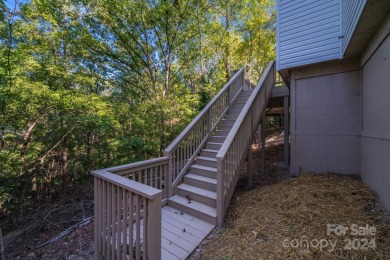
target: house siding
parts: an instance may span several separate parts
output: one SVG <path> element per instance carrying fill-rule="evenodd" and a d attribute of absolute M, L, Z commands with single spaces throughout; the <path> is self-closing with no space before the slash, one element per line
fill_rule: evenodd
<path fill-rule="evenodd" d="M 342 12 L 342 17 L 341 21 L 342 35 L 343 36 L 341 50 L 342 48 L 342 54 L 344 54 L 350 41 L 357 24 L 367 1 L 365 0 L 342 0 L 342 8 L 341 6 Z"/>
<path fill-rule="evenodd" d="M 339 36 L 341 35 L 340 30 L 340 0 L 325 0 L 315 1 L 279 0 L 277 3 L 277 70 L 300 66 L 340 58 L 341 46 Z"/>
<path fill-rule="evenodd" d="M 330 171 L 345 174 L 360 174 L 360 72 L 357 66 L 345 66 L 343 71 L 338 71 L 339 67 L 335 66 L 334 70 L 321 71 L 319 67 L 317 75 L 310 74 L 292 69 L 291 102 L 291 113 L 292 117 L 291 126 L 291 166 L 290 171 L 293 175 L 297 175 L 301 172 L 307 172 L 322 173 Z M 326 68 L 333 67 L 327 63 Z"/>
<path fill-rule="evenodd" d="M 388 35 L 381 45 L 363 67 L 362 72 L 362 122 L 361 145 L 361 174 L 364 181 L 372 190 L 376 191 L 384 206 L 390 211 L 390 117 L 389 115 L 390 107 L 389 99 L 390 95 L 390 88 L 389 84 L 390 80 L 390 38 Z M 390 31 L 390 22 L 387 27 Z"/>

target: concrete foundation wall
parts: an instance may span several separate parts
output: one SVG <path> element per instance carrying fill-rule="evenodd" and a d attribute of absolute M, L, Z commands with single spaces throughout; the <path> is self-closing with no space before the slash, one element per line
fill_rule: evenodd
<path fill-rule="evenodd" d="M 332 63 L 328 63 L 292 71 L 291 95 L 291 173 L 295 175 L 302 171 L 319 173 L 332 172 L 347 174 L 360 174 L 360 70 L 357 60 Z"/>
<path fill-rule="evenodd" d="M 376 191 L 385 207 L 390 211 L 390 37 L 388 36 L 379 47 L 372 55 L 364 65 L 362 69 L 362 122 L 361 145 L 361 173 L 363 180 L 372 190 Z"/>

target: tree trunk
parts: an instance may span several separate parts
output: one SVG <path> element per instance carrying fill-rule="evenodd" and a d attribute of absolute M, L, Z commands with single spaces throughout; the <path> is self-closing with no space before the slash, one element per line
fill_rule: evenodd
<path fill-rule="evenodd" d="M 227 2 L 226 13 L 225 20 L 226 18 L 225 30 L 226 34 L 226 38 L 225 55 L 226 55 L 225 60 L 225 70 L 226 80 L 229 80 L 230 78 L 231 66 L 230 55 L 231 57 L 230 34 L 229 32 L 230 28 L 230 1 L 228 0 Z"/>
<path fill-rule="evenodd" d="M 61 167 L 62 185 L 62 190 L 64 191 L 66 189 L 68 180 L 68 149 L 67 145 L 68 141 L 68 137 L 65 137 L 62 143 L 62 147 L 61 156 L 60 161 L 61 159 Z"/>

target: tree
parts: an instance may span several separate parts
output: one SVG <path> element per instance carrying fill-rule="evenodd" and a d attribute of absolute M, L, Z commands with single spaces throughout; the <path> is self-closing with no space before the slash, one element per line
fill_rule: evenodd
<path fill-rule="evenodd" d="M 257 80 L 267 62 L 274 58 L 274 42 L 275 38 L 273 2 L 248 0 L 154 0 L 150 1 L 138 0 L 113 1 L 109 0 L 33 0 L 16 6 L 15 10 L 10 10 L 0 1 L 0 142 L 0 181 L 5 184 L 0 189 L 0 208 L 8 210 L 18 209 L 21 215 L 25 206 L 53 198 L 67 191 L 69 186 L 87 178 L 91 170 L 160 156 L 165 148 L 198 113 L 218 91 L 230 76 L 231 71 L 246 65 L 251 80 Z"/>

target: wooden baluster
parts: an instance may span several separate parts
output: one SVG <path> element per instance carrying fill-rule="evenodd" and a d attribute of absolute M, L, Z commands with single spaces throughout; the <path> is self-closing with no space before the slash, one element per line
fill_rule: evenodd
<path fill-rule="evenodd" d="M 134 239 L 134 214 L 135 210 L 134 195 L 132 192 L 129 192 L 129 202 L 128 200 L 129 206 L 129 218 L 128 222 L 129 238 L 129 259 L 133 259 L 134 257 L 134 244 L 135 246 Z"/>
<path fill-rule="evenodd" d="M 124 189 L 122 189 L 122 206 L 123 210 L 122 225 L 122 259 L 127 259 L 127 251 L 128 239 L 127 235 L 128 227 L 128 200 L 127 191 Z M 129 242 L 131 241 L 130 239 Z"/>
<path fill-rule="evenodd" d="M 141 207 L 140 199 L 140 195 L 136 194 L 136 231 L 135 229 L 136 234 L 135 243 L 136 255 L 136 259 L 140 259 L 141 253 L 141 239 L 140 235 L 141 225 L 141 221 L 140 217 L 141 213 L 140 205 Z"/>
<path fill-rule="evenodd" d="M 123 207 L 121 207 L 122 202 L 121 199 L 121 188 L 118 186 L 117 185 L 116 198 L 117 202 L 116 207 L 116 212 L 117 216 L 116 221 L 117 230 L 116 239 L 116 256 L 117 260 L 119 260 L 121 257 L 121 247 L 120 249 L 121 243 L 121 212 L 123 211 Z"/>
<path fill-rule="evenodd" d="M 116 204 L 115 189 L 115 185 L 111 185 L 111 224 L 112 228 L 111 235 L 111 246 L 110 244 L 111 250 L 111 259 L 115 259 L 115 246 L 116 240 L 115 242 L 116 234 L 116 207 L 115 209 Z"/>
<path fill-rule="evenodd" d="M 142 245 L 143 257 L 145 259 L 149 259 L 149 253 L 148 249 L 149 245 L 148 243 L 149 241 L 148 237 L 149 221 L 148 217 L 149 213 L 148 211 L 149 209 L 149 200 L 145 198 L 143 198 L 143 219 L 142 217 L 143 223 L 143 247 Z"/>
<path fill-rule="evenodd" d="M 107 238 L 106 242 L 107 246 L 107 253 L 106 257 L 108 258 L 112 257 L 111 252 L 112 254 L 112 242 L 111 244 L 112 236 L 111 238 L 112 230 L 112 206 L 111 208 L 112 202 L 112 188 L 110 183 L 107 183 L 107 191 L 108 195 L 107 200 Z"/>
<path fill-rule="evenodd" d="M 102 242 L 103 248 L 103 256 L 106 257 L 107 257 L 107 227 L 108 229 L 107 220 L 107 216 L 108 212 L 107 205 L 107 197 L 109 194 L 107 188 L 108 183 L 106 181 L 102 181 L 103 183 L 103 192 L 102 190 L 103 198 L 103 206 L 102 210 L 103 216 L 103 227 L 102 225 L 103 231 L 103 244 Z"/>
<path fill-rule="evenodd" d="M 99 245 L 100 241 L 99 231 L 100 225 L 99 227 L 100 218 L 102 217 L 99 208 L 100 200 L 100 196 L 101 190 L 99 190 L 100 186 L 100 180 L 96 177 L 94 177 L 94 248 L 95 246 L 94 254 L 94 258 L 96 259 L 100 259 L 99 254 L 100 249 Z"/>

